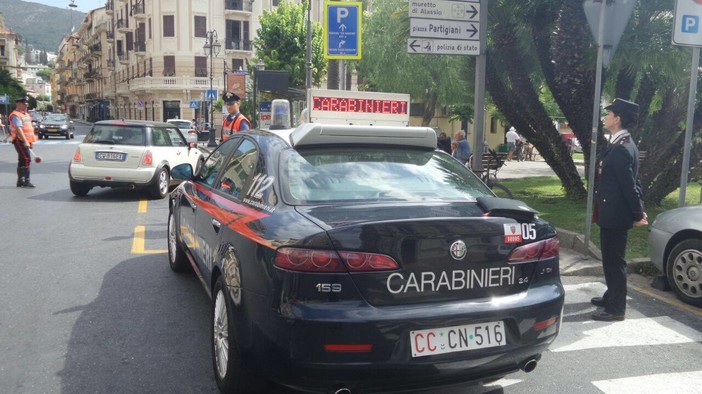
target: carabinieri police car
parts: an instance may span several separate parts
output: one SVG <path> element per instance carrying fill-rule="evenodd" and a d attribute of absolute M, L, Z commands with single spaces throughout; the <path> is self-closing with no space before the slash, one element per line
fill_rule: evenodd
<path fill-rule="evenodd" d="M 497 198 L 471 171 L 449 155 L 436 149 L 436 134 L 432 128 L 304 124 L 294 129 L 253 131 L 234 135 L 212 152 L 196 174 L 188 163 L 173 168 L 172 177 L 183 182 L 169 195 L 168 256 L 173 272 L 194 270 L 212 299 L 211 343 L 216 380 L 221 392 L 246 393 L 262 389 L 261 382 L 271 381 L 296 389 L 314 392 L 396 391 L 492 380 L 519 370 L 531 371 L 560 329 L 564 296 L 558 269 L 559 247 L 556 230 L 523 202 Z"/>

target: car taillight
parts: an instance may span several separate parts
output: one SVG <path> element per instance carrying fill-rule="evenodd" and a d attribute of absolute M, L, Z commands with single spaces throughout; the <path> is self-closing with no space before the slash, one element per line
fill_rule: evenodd
<path fill-rule="evenodd" d="M 373 253 L 351 252 L 344 251 L 337 253 L 336 251 L 293 248 L 279 248 L 275 257 L 275 265 L 280 268 L 294 271 L 309 272 L 361 272 L 391 270 L 398 269 L 399 267 L 396 261 L 388 256 Z"/>
<path fill-rule="evenodd" d="M 146 166 L 152 165 L 153 161 L 153 156 L 151 151 L 150 150 L 146 150 L 146 151 L 143 158 L 142 164 Z"/>
<path fill-rule="evenodd" d="M 82 160 L 80 150 L 80 148 L 78 147 L 75 152 L 73 156 L 73 161 L 76 162 L 81 162 Z"/>
<path fill-rule="evenodd" d="M 559 242 L 558 237 L 553 237 L 548 239 L 521 246 L 514 249 L 511 254 L 508 260 L 509 263 L 521 263 L 541 260 L 553 257 L 558 256 L 559 252 Z"/>

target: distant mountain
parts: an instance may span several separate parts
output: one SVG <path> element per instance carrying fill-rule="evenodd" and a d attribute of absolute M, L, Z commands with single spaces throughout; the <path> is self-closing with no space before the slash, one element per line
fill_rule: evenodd
<path fill-rule="evenodd" d="M 27 43 L 39 50 L 45 50 L 51 52 L 57 52 L 62 38 L 70 33 L 72 24 L 77 30 L 87 14 L 68 9 L 68 1 L 62 1 L 64 8 L 49 6 L 32 2 L 19 0 L 0 0 L 0 12 L 4 15 L 5 27 L 21 36 L 22 44 Z"/>

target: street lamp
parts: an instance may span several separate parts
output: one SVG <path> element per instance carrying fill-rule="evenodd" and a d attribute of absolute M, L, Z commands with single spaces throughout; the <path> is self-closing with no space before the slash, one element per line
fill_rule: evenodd
<path fill-rule="evenodd" d="M 214 57 L 217 57 L 221 49 L 221 44 L 219 43 L 216 30 L 206 32 L 206 39 L 203 47 L 205 54 L 209 56 L 210 60 L 210 71 L 209 75 L 210 83 L 209 93 L 213 91 L 213 67 Z M 213 105 L 213 98 L 208 95 L 207 99 L 209 103 L 210 122 L 208 147 L 216 147 L 217 145 L 215 135 Z"/>
<path fill-rule="evenodd" d="M 261 59 L 257 59 L 259 60 L 255 66 L 253 78 L 254 78 L 253 83 L 253 112 L 254 118 L 253 120 L 254 124 L 254 128 L 259 127 L 259 123 L 257 113 L 258 109 L 256 97 L 257 95 L 257 86 L 258 72 L 265 70 L 265 65 Z"/>

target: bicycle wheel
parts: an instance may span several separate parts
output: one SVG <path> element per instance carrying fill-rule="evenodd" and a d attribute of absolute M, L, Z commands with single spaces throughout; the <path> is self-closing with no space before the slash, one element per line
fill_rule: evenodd
<path fill-rule="evenodd" d="M 497 197 L 504 198 L 512 199 L 514 197 L 513 196 L 510 190 L 505 186 L 499 183 L 495 182 L 491 182 L 489 186 L 492 191 Z"/>

